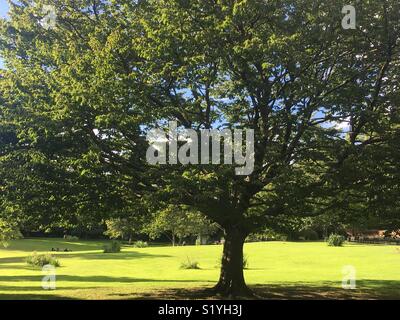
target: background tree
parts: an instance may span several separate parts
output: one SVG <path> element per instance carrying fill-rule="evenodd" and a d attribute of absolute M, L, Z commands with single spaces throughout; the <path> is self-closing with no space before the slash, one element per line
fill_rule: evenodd
<path fill-rule="evenodd" d="M 9 241 L 12 240 L 21 238 L 22 236 L 16 224 L 17 223 L 8 222 L 2 219 L 0 219 L 0 244 L 4 246 L 7 246 Z"/>
<path fill-rule="evenodd" d="M 192 210 L 186 206 L 181 206 L 169 205 L 164 209 L 156 212 L 153 219 L 146 229 L 150 237 L 155 238 L 163 234 L 169 238 L 174 247 L 177 239 L 181 245 L 183 240 L 183 239 L 190 236 L 209 236 L 216 232 L 218 228 L 215 223 L 212 223 L 198 212 Z"/>
<path fill-rule="evenodd" d="M 105 220 L 106 230 L 104 234 L 113 239 L 121 238 L 123 240 L 128 240 L 129 244 L 131 244 L 134 237 L 145 233 L 145 222 L 144 218 L 147 216 L 144 214 L 123 214 L 119 213 L 117 218 L 113 218 Z"/>

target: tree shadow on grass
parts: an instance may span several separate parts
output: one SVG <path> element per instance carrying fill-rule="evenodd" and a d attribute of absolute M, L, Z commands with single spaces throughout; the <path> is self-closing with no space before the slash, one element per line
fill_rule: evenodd
<path fill-rule="evenodd" d="M 32 270 L 32 267 L 26 264 L 25 265 L 21 265 L 21 263 L 25 263 L 26 257 L 3 257 L 5 258 L 0 258 L 0 269 L 8 269 L 17 270 L 15 269 L 22 270 Z"/>
<path fill-rule="evenodd" d="M 13 293 L 11 294 L 14 294 L 14 292 L 23 292 L 38 291 L 42 291 L 46 290 L 42 288 L 41 283 L 41 279 L 38 279 L 37 284 L 39 285 L 31 286 L 33 285 L 27 286 L 19 286 L 1 285 L 0 290 L 3 292 L 8 291 L 12 291 Z M 48 290 L 48 292 L 57 292 L 58 289 L 65 291 L 79 290 L 86 289 L 92 289 L 96 290 L 100 288 L 98 287 L 83 287 L 85 288 L 74 286 L 70 286 L 72 287 L 64 287 L 58 288 L 55 290 Z M 29 293 L 24 293 L 27 294 L 31 294 Z"/>
<path fill-rule="evenodd" d="M 320 300 L 331 299 L 400 299 L 400 281 L 396 280 L 380 280 L 364 279 L 356 282 L 356 289 L 343 289 L 340 283 L 336 282 L 324 282 L 319 284 L 307 283 L 283 283 L 267 285 L 257 285 L 251 286 L 257 295 L 265 299 L 316 299 Z"/>
<path fill-rule="evenodd" d="M 152 254 L 140 252 L 127 252 L 111 253 L 93 252 L 88 253 L 83 253 L 77 254 L 71 253 L 67 253 L 60 255 L 55 254 L 59 259 L 66 258 L 80 258 L 85 259 L 106 260 L 119 260 L 130 259 L 153 258 L 164 258 L 171 257 L 170 255 L 158 254 Z"/>
<path fill-rule="evenodd" d="M 107 241 L 92 241 L 84 240 L 84 243 L 79 240 L 73 241 L 64 239 L 54 238 L 48 238 L 44 239 L 36 238 L 26 238 L 21 240 L 11 241 L 8 247 L 0 249 L 7 251 L 14 251 L 33 252 L 31 251 L 44 252 L 51 251 L 52 248 L 59 248 L 61 251 L 67 248 L 75 252 L 84 251 L 90 251 L 97 250 L 101 249 L 103 245 L 107 243 Z M 25 241 L 28 245 L 29 242 L 29 246 L 25 245 Z"/>
<path fill-rule="evenodd" d="M 249 285 L 255 294 L 251 299 L 272 300 L 333 300 L 356 299 L 385 299 L 400 300 L 400 281 L 392 280 L 361 280 L 357 282 L 357 289 L 351 290 L 345 290 L 336 282 L 326 282 L 318 284 L 312 283 L 285 283 L 262 285 Z M 172 299 L 226 299 L 226 297 L 222 297 L 214 294 L 210 289 L 202 286 L 197 288 L 173 288 L 163 289 L 146 292 L 126 292 L 120 293 L 116 292 L 109 295 L 115 298 L 126 299 L 149 299 L 153 300 Z M 237 297 L 234 299 L 249 299 L 246 297 Z"/>
<path fill-rule="evenodd" d="M 227 299 L 213 293 L 210 289 L 214 283 L 213 281 L 201 280 L 148 279 L 140 278 L 95 276 L 84 277 L 61 275 L 56 278 L 61 281 L 77 282 L 75 286 L 57 288 L 70 291 L 77 290 L 95 290 L 101 293 L 102 289 L 113 292 L 107 294 L 107 298 L 120 299 L 149 299 L 153 300 L 174 299 L 192 300 L 197 299 Z M 365 279 L 357 281 L 357 289 L 351 290 L 346 290 L 341 287 L 340 283 L 336 282 L 307 283 L 297 282 L 250 285 L 256 296 L 251 299 L 282 300 L 318 300 L 341 299 L 389 299 L 400 300 L 400 280 L 381 280 Z M 32 281 L 41 281 L 41 276 L 0 276 L 0 287 L 2 291 L 10 291 L 10 294 L 2 293 L 0 299 L 68 299 L 68 297 L 58 296 L 50 296 L 42 294 L 21 293 L 25 291 L 40 290 L 39 286 L 18 286 L 2 285 L 1 281 L 11 282 Z M 154 287 L 144 291 L 135 287 L 139 282 L 154 283 Z M 78 282 L 94 282 L 91 287 L 79 287 Z M 177 288 L 165 288 L 163 283 L 179 283 Z M 109 282 L 110 286 L 96 286 L 95 282 Z M 206 283 L 210 283 L 210 287 L 196 287 L 196 283 Z M 132 283 L 132 287 L 128 286 L 118 287 L 118 283 Z M 235 298 L 247 299 L 246 297 L 237 297 Z M 185 284 L 190 288 L 184 288 Z M 157 284 L 161 285 L 157 289 Z"/>
<path fill-rule="evenodd" d="M 26 258 L 27 257 L 20 256 L 18 257 L 1 257 L 0 260 L 0 266 L 4 264 L 10 264 L 23 262 Z"/>
<path fill-rule="evenodd" d="M 81 276 L 61 275 L 57 275 L 57 280 L 60 281 L 86 282 L 117 282 L 122 283 L 145 282 L 156 282 L 154 283 L 161 282 L 212 282 L 207 280 L 194 280 L 190 279 L 188 280 L 166 279 L 153 279 L 143 278 L 121 277 L 97 276 Z M 0 276 L 0 281 L 35 281 L 39 278 L 40 279 L 44 276 L 40 275 L 36 276 L 34 275 L 27 275 L 23 276 Z"/>
<path fill-rule="evenodd" d="M 64 253 L 60 254 L 56 252 L 48 252 L 53 255 L 62 261 L 62 259 L 77 258 L 85 259 L 102 260 L 120 260 L 131 259 L 154 258 L 165 258 L 172 257 L 168 255 L 154 254 L 136 252 L 131 252 L 109 253 L 90 252 L 86 253 Z M 0 258 L 0 268 L 7 268 L 3 266 L 6 264 L 11 264 L 24 262 L 26 258 L 29 254 L 27 256 L 11 257 L 6 257 Z"/>
<path fill-rule="evenodd" d="M 0 293 L 0 300 L 11 299 L 35 299 L 42 300 L 52 299 L 71 299 L 73 298 L 57 295 L 58 290 L 71 292 L 75 290 L 84 291 L 89 290 L 93 290 L 100 293 L 102 289 L 107 290 L 111 289 L 117 291 L 123 288 L 132 288 L 139 283 L 183 283 L 200 283 L 214 282 L 205 280 L 158 279 L 137 278 L 121 277 L 95 276 L 79 276 L 61 275 L 57 276 L 57 281 L 75 282 L 73 286 L 57 286 L 57 290 L 48 292 L 52 294 L 32 293 L 28 291 L 42 291 L 41 285 L 42 275 L 33 276 L 0 276 L 0 289 L 3 293 Z M 9 283 L 13 283 L 20 284 L 25 281 L 38 283 L 33 286 L 30 282 L 29 285 L 9 285 Z M 79 282 L 90 282 L 94 284 L 86 288 L 79 286 Z M 97 282 L 101 283 L 108 282 L 110 286 L 96 286 Z M 132 284 L 132 287 L 126 285 L 122 287 L 118 287 L 119 282 L 120 283 Z M 142 297 L 145 298 L 146 293 L 143 293 Z M 7 282 L 6 286 L 1 282 Z M 125 299 L 122 295 L 119 299 Z M 5 293 L 7 291 L 11 292 L 9 294 Z"/>
<path fill-rule="evenodd" d="M 0 300 L 78 300 L 78 299 L 71 297 L 57 295 L 45 294 L 0 294 Z"/>

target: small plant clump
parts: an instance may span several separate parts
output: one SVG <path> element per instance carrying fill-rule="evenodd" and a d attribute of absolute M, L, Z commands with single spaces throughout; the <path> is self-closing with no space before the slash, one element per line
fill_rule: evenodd
<path fill-rule="evenodd" d="M 148 247 L 148 243 L 145 241 L 139 241 L 141 240 L 134 242 L 133 245 L 134 247 L 139 248 L 143 248 Z"/>
<path fill-rule="evenodd" d="M 114 241 L 110 241 L 112 242 L 108 244 L 103 247 L 103 252 L 106 253 L 119 253 L 121 250 L 121 244 L 117 241 L 113 240 Z"/>
<path fill-rule="evenodd" d="M 187 259 L 188 260 L 181 262 L 180 269 L 200 269 L 199 264 L 197 261 L 191 260 L 188 256 Z"/>
<path fill-rule="evenodd" d="M 50 254 L 37 254 L 37 252 L 33 252 L 31 255 L 26 258 L 26 263 L 31 266 L 36 267 L 42 267 L 46 265 L 51 265 L 55 267 L 59 267 L 61 265 L 58 259 L 54 256 Z"/>
<path fill-rule="evenodd" d="M 332 234 L 328 237 L 327 242 L 329 246 L 333 246 L 338 247 L 343 246 L 344 242 L 345 242 L 345 238 L 343 236 L 336 234 Z"/>

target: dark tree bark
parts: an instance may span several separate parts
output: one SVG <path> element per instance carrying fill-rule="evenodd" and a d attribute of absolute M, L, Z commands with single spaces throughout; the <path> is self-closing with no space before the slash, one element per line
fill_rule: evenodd
<path fill-rule="evenodd" d="M 247 235 L 245 232 L 237 229 L 227 229 L 225 232 L 225 240 L 221 265 L 220 279 L 216 286 L 213 289 L 215 292 L 224 296 L 233 297 L 240 297 L 251 296 L 253 295 L 251 291 L 247 286 L 244 279 L 243 268 L 243 249 L 244 241 Z"/>

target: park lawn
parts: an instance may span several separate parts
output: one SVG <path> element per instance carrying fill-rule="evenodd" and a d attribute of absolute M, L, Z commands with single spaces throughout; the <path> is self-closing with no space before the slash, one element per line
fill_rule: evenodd
<path fill-rule="evenodd" d="M 9 247 L 0 249 L 0 299 L 147 299 L 178 298 L 183 299 L 210 298 L 203 289 L 213 287 L 219 276 L 218 261 L 223 248 L 219 245 L 171 247 L 163 246 L 143 248 L 123 247 L 122 253 L 102 254 L 103 241 L 69 241 L 61 239 L 24 239 L 10 242 Z M 306 298 L 319 299 L 334 298 L 338 299 L 353 298 L 379 299 L 383 298 L 400 299 L 400 248 L 395 246 L 347 244 L 343 247 L 328 247 L 324 242 L 261 242 L 245 244 L 245 254 L 248 258 L 249 267 L 245 272 L 246 280 L 260 298 L 297 299 Z M 32 251 L 49 252 L 52 247 L 67 248 L 74 251 L 55 253 L 62 265 L 57 270 L 57 290 L 45 290 L 41 288 L 42 271 L 26 265 L 25 259 Z M 342 290 L 342 268 L 346 265 L 355 266 L 357 273 L 357 288 L 353 290 Z M 197 270 L 181 270 L 180 263 L 187 259 L 198 261 L 201 269 Z"/>

